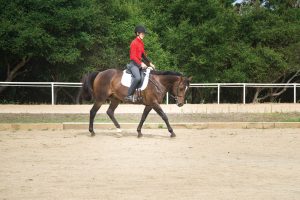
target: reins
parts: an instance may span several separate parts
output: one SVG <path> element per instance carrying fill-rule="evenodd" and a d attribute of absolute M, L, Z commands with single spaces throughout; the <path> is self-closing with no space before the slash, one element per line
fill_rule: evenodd
<path fill-rule="evenodd" d="M 158 85 L 149 77 L 150 82 L 154 85 L 159 93 L 163 93 L 162 92 Z"/>
<path fill-rule="evenodd" d="M 170 93 L 169 92 L 170 97 L 174 98 L 177 102 L 178 97 L 183 97 L 178 95 L 179 91 L 179 85 L 180 85 L 182 81 L 181 80 L 177 86 L 176 92 L 177 94 L 175 96 Z M 159 87 L 155 82 L 156 81 L 154 81 L 149 77 L 150 82 L 154 85 L 159 93 L 162 93 L 162 91 Z"/>
<path fill-rule="evenodd" d="M 180 85 L 182 81 L 180 81 L 177 86 L 176 91 L 177 94 L 175 96 L 170 93 L 169 95 L 176 100 L 179 98 L 177 97 L 183 97 L 178 95 L 179 91 L 179 85 Z"/>

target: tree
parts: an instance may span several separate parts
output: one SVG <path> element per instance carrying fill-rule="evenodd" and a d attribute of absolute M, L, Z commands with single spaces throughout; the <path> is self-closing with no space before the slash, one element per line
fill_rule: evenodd
<path fill-rule="evenodd" d="M 156 32 L 155 29 L 154 18 L 159 17 L 158 15 L 150 17 L 152 14 L 153 10 L 149 9 L 152 2 L 148 0 L 140 1 L 130 0 L 132 1 L 116 0 L 112 1 L 110 9 L 112 14 L 111 18 L 112 22 L 110 29 L 110 39 L 111 45 L 107 49 L 105 55 L 107 56 L 106 60 L 107 66 L 112 65 L 117 68 L 124 68 L 125 64 L 129 62 L 129 49 L 130 43 L 135 37 L 134 33 L 134 29 L 136 25 L 144 25 L 149 33 L 144 39 L 145 47 L 146 52 L 148 57 L 154 62 L 158 69 L 162 70 L 171 69 L 170 62 L 170 56 L 168 52 L 163 48 L 160 39 L 160 32 Z"/>
<path fill-rule="evenodd" d="M 5 81 L 12 81 L 20 74 L 24 73 L 24 70 L 32 59 L 38 60 L 43 63 L 48 63 L 50 67 L 59 66 L 69 72 L 73 70 L 74 65 L 84 59 L 84 53 L 91 49 L 95 45 L 101 45 L 101 40 L 106 37 L 109 20 L 103 11 L 104 4 L 99 3 L 95 0 L 59 0 L 47 1 L 31 0 L 25 1 L 14 0 L 1 2 L 0 7 L 0 54 L 1 64 L 0 62 L 1 79 Z M 0 93 L 6 88 L 1 86 Z"/>
<path fill-rule="evenodd" d="M 295 82 L 299 74 L 299 65 L 297 65 L 294 58 L 299 54 L 299 49 L 294 45 L 299 43 L 300 39 L 299 35 L 300 27 L 299 23 L 300 15 L 299 9 L 294 8 L 290 3 L 283 3 L 279 1 L 264 1 L 264 6 L 253 7 L 251 4 L 245 4 L 240 14 L 241 14 L 240 31 L 242 40 L 250 45 L 248 52 L 253 52 L 250 67 L 252 67 L 246 70 L 253 72 L 248 75 L 248 82 L 279 82 L 284 83 Z M 257 88 L 252 101 L 257 102 L 269 98 L 273 98 L 278 96 L 285 92 L 287 88 L 283 88 L 271 89 Z M 239 58 L 247 60 L 250 56 Z M 239 66 L 238 62 L 235 66 Z"/>
<path fill-rule="evenodd" d="M 167 9 L 166 13 L 158 12 L 159 13 L 163 13 L 161 18 L 157 18 L 157 25 L 162 24 L 160 28 L 163 32 L 161 33 L 163 40 L 161 40 L 163 46 L 172 56 L 173 63 L 178 66 L 180 70 L 188 75 L 193 75 L 194 77 L 193 81 L 200 82 L 213 82 L 218 80 L 219 69 L 228 64 L 231 50 L 231 43 L 235 38 L 235 31 L 237 28 L 237 16 L 233 11 L 232 7 L 228 7 L 228 1 L 221 2 L 216 0 L 200 1 L 189 1 L 177 0 L 166 8 L 160 8 L 163 9 Z"/>
<path fill-rule="evenodd" d="M 144 40 L 147 53 L 159 70 L 170 70 L 179 71 L 188 76 L 192 75 L 194 82 L 299 82 L 300 20 L 299 0 L 246 0 L 239 4 L 234 4 L 235 0 L 209 0 L 201 1 L 193 0 L 189 1 L 179 0 L 110 0 L 106 1 L 96 0 L 54 0 L 50 1 L 32 0 L 23 1 L 17 0 L 0 2 L 0 80 L 11 81 L 79 81 L 82 74 L 97 70 L 104 70 L 110 68 L 124 69 L 129 60 L 129 45 L 134 37 L 133 30 L 138 23 L 144 25 L 150 33 Z M 271 98 L 283 93 L 285 88 L 281 90 L 265 90 L 258 88 L 253 95 L 251 101 L 257 101 Z M 65 96 L 70 96 L 66 91 Z"/>

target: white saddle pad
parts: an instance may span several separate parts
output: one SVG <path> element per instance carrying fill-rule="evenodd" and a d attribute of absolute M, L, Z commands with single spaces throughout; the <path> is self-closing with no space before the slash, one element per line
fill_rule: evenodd
<path fill-rule="evenodd" d="M 125 72 L 127 71 L 125 70 L 124 69 L 121 81 L 121 84 L 127 87 L 130 87 L 132 78 L 132 75 Z M 141 90 L 142 90 L 146 89 L 149 79 L 149 75 L 151 70 L 150 69 L 146 69 L 146 74 L 144 78 L 144 81 L 142 85 Z"/>

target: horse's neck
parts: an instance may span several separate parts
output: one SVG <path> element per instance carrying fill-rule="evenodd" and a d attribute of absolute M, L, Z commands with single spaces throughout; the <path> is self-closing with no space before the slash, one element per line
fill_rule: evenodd
<path fill-rule="evenodd" d="M 172 75 L 160 75 L 159 78 L 160 83 L 165 87 L 166 91 L 168 91 L 172 88 L 174 84 L 179 78 L 178 76 Z"/>

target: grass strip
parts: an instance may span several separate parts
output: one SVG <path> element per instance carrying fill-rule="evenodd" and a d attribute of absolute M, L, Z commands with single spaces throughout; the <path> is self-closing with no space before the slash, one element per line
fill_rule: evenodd
<path fill-rule="evenodd" d="M 300 122 L 300 113 L 225 113 L 227 114 L 220 113 L 215 114 L 167 114 L 168 118 L 171 123 L 198 122 Z M 89 114 L 0 114 L 0 123 L 52 123 L 75 122 L 89 122 Z M 134 123 L 139 123 L 142 113 L 139 114 L 115 114 L 116 119 L 121 123 L 123 122 Z M 162 119 L 156 114 L 151 114 L 147 117 L 146 122 L 153 123 L 162 122 Z M 97 114 L 94 122 L 111 122 L 110 118 L 105 114 Z"/>

